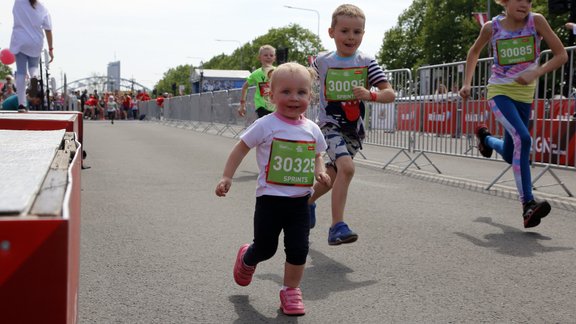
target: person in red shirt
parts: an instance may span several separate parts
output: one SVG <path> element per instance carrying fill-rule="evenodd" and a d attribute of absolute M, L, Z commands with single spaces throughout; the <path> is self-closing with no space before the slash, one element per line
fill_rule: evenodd
<path fill-rule="evenodd" d="M 157 97 L 156 100 L 157 105 L 161 108 L 163 108 L 164 97 L 165 96 L 161 95 Z"/>
<path fill-rule="evenodd" d="M 97 109 L 98 105 L 98 100 L 92 95 L 91 94 L 89 98 L 85 103 L 85 117 L 94 119 L 95 115 L 95 109 Z"/>

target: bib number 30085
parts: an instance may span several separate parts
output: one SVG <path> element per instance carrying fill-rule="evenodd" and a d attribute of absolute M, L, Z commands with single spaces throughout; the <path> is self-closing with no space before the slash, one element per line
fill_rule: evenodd
<path fill-rule="evenodd" d="M 535 37 L 531 35 L 529 36 L 520 37 L 509 39 L 503 39 L 496 41 L 497 48 L 498 60 L 500 65 L 510 65 L 534 61 L 536 56 L 535 51 Z"/>
<path fill-rule="evenodd" d="M 279 139 L 274 139 L 272 143 L 269 164 L 267 168 L 267 175 L 266 182 L 283 185 L 306 186 L 312 186 L 314 181 L 314 173 L 316 149 L 314 142 L 307 142 L 291 141 Z"/>

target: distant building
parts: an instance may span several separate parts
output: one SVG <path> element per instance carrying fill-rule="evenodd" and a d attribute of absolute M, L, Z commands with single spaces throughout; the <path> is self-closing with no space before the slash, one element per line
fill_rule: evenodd
<path fill-rule="evenodd" d="M 117 62 L 111 62 L 108 64 L 107 73 L 107 81 L 106 88 L 108 92 L 112 92 L 120 90 L 121 82 L 121 71 L 120 67 L 121 67 L 120 61 L 115 61 Z"/>
<path fill-rule="evenodd" d="M 193 68 L 191 72 L 191 76 L 192 92 L 194 93 L 216 91 L 234 89 L 242 88 L 246 78 L 250 75 L 250 71 L 246 70 L 225 70 L 199 69 Z"/>

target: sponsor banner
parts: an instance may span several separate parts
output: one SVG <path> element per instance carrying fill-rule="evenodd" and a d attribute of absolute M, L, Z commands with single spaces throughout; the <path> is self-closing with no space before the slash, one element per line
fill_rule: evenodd
<path fill-rule="evenodd" d="M 570 120 L 574 114 L 575 110 L 576 101 L 571 99 L 551 99 L 550 102 L 550 113 L 549 117 L 552 119 L 566 120 Z M 543 118 L 543 116 L 541 117 L 538 118 Z"/>
<path fill-rule="evenodd" d="M 462 132 L 466 134 L 474 134 L 476 129 L 479 125 L 483 124 L 487 125 L 489 129 L 492 134 L 497 135 L 499 130 L 497 129 L 496 124 L 497 124 L 489 106 L 487 100 L 468 100 L 467 104 L 463 107 L 460 121 L 462 126 Z"/>
<path fill-rule="evenodd" d="M 420 130 L 420 102 L 409 102 L 407 103 L 399 103 L 396 105 L 397 113 L 397 130 L 410 131 L 408 130 L 416 131 Z"/>
<path fill-rule="evenodd" d="M 457 111 L 457 102 L 443 102 L 439 103 L 431 102 L 426 102 L 424 105 L 423 128 L 424 132 L 439 134 L 445 134 L 456 135 Z"/>
<path fill-rule="evenodd" d="M 532 148 L 535 152 L 535 162 L 548 163 L 563 166 L 576 166 L 575 162 L 576 152 L 576 121 L 540 119 L 536 119 L 535 129 L 533 129 L 535 121 L 531 120 L 529 126 L 533 137 Z"/>
<path fill-rule="evenodd" d="M 395 109 L 394 104 L 377 104 L 372 106 L 371 123 L 371 129 L 380 129 L 391 132 L 395 130 Z"/>
<path fill-rule="evenodd" d="M 530 119 L 544 119 L 545 117 L 545 113 L 546 107 L 545 109 L 546 100 L 544 99 L 537 99 L 533 102 L 532 106 L 531 115 Z"/>

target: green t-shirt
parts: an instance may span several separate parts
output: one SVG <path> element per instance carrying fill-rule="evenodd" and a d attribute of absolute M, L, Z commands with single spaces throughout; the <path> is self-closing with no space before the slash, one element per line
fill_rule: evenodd
<path fill-rule="evenodd" d="M 265 74 L 263 69 L 259 68 L 250 74 L 246 81 L 250 86 L 256 86 L 256 90 L 254 96 L 254 101 L 256 109 L 262 107 L 269 111 L 275 111 L 274 105 L 270 102 L 269 97 L 269 92 L 270 90 L 268 77 Z"/>

